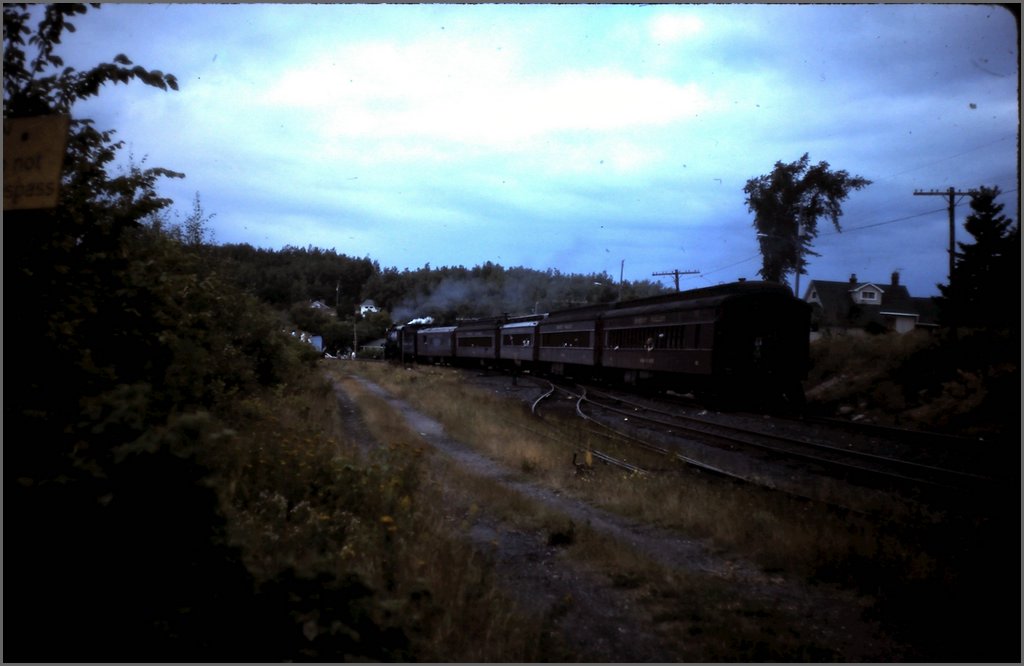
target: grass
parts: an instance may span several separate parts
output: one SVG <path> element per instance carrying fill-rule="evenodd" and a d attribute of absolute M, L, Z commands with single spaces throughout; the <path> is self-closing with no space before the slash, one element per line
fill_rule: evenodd
<path fill-rule="evenodd" d="M 464 383 L 457 369 L 429 367 L 398 370 L 385 364 L 364 364 L 357 370 L 442 422 L 450 434 L 534 480 L 562 492 L 573 494 L 621 515 L 707 539 L 721 549 L 751 557 L 770 569 L 785 569 L 805 575 L 835 568 L 835 562 L 851 553 L 869 553 L 883 550 L 887 536 L 872 523 L 847 514 L 836 514 L 823 506 L 755 488 L 727 483 L 697 473 L 640 476 L 603 467 L 590 481 L 581 482 L 571 463 L 572 453 L 592 447 L 642 462 L 644 454 L 633 450 L 616 450 L 614 443 L 577 422 L 539 421 L 515 403 Z"/>
<path fill-rule="evenodd" d="M 474 475 L 430 450 L 385 401 L 353 378 L 362 375 L 442 422 L 451 436 L 502 462 L 508 473 L 634 519 L 704 540 L 720 551 L 751 558 L 769 572 L 843 584 L 869 591 L 879 600 L 871 612 L 923 644 L 932 626 L 944 629 L 925 655 L 968 656 L 952 627 L 959 622 L 992 644 L 1006 644 L 1002 625 L 980 622 L 990 613 L 953 611 L 943 593 L 963 608 L 974 610 L 998 581 L 993 567 L 977 569 L 985 575 L 968 576 L 949 562 L 979 564 L 974 542 L 961 542 L 953 558 L 949 545 L 961 534 L 990 539 L 993 531 L 932 520 L 917 529 L 902 522 L 881 524 L 756 489 L 710 479 L 700 474 L 637 476 L 599 466 L 581 477 L 572 463 L 573 453 L 610 444 L 577 424 L 535 419 L 522 404 L 465 383 L 460 373 L 448 368 L 401 368 L 382 363 L 361 362 L 324 365 L 355 401 L 374 445 L 363 451 L 361 438 L 348 431 L 332 385 L 314 374 L 307 385 L 272 391 L 240 401 L 223 418 L 232 429 L 218 429 L 206 448 L 231 542 L 262 595 L 288 611 L 281 618 L 290 642 L 279 652 L 283 660 L 470 661 L 565 661 L 573 658 L 549 628 L 555 616 L 541 617 L 514 604 L 506 594 L 489 555 L 473 550 L 466 533 L 481 511 L 507 529 L 541 534 L 576 565 L 608 576 L 609 583 L 629 593 L 681 659 L 699 661 L 830 661 L 844 658 L 834 646 L 822 645 L 797 630 L 802 619 L 767 600 L 741 595 L 730 581 L 669 571 L 639 553 L 489 479 Z M 999 564 L 1015 559 L 1000 539 L 988 543 Z M 551 612 L 569 613 L 575 601 L 567 598 Z M 967 660 L 991 660 L 992 650 Z"/>
<path fill-rule="evenodd" d="M 796 660 L 812 655 L 834 659 L 839 655 L 825 646 L 814 646 L 805 639 L 785 638 L 784 626 L 792 619 L 776 613 L 762 601 L 737 597 L 731 584 L 670 572 L 636 552 L 525 497 L 488 479 L 464 472 L 462 468 L 441 458 L 439 476 L 447 479 L 447 505 L 468 507 L 462 527 L 467 529 L 480 505 L 486 506 L 488 515 L 502 521 L 508 529 L 546 534 L 549 544 L 565 546 L 575 566 L 599 572 L 613 572 L 612 584 L 632 590 L 649 613 L 661 616 L 656 623 L 663 640 L 674 648 L 674 654 L 687 660 L 707 660 L 709 655 L 726 660 L 755 657 Z M 451 389 L 470 404 L 453 408 L 451 399 L 432 401 L 448 419 L 457 419 L 464 436 L 478 437 L 483 451 L 492 456 L 502 454 L 510 470 L 516 470 L 516 461 L 531 460 L 535 464 L 517 467 L 524 477 L 534 481 L 556 478 L 559 492 L 574 492 L 590 483 L 580 477 L 566 476 L 567 450 L 554 444 L 552 437 L 529 433 L 536 431 L 536 423 L 524 433 L 515 421 L 526 416 L 509 402 L 457 384 L 458 375 L 443 370 L 427 369 L 424 377 L 403 375 L 397 381 L 415 386 L 431 385 L 425 395 L 437 396 L 438 383 L 454 382 Z M 375 422 L 379 401 L 351 381 L 342 380 Z M 632 486 L 635 494 L 639 477 L 616 476 L 621 488 Z M 702 609 L 698 617 L 672 618 L 697 605 Z M 575 600 L 565 598 L 552 612 L 567 612 Z M 376 374 L 380 367 L 364 366 L 359 373 Z M 516 440 L 515 444 L 502 452 L 501 441 Z M 392 429 L 398 419 L 383 419 Z M 601 481 L 601 491 L 607 491 L 606 479 Z M 387 377 L 376 375 L 383 382 Z"/>
<path fill-rule="evenodd" d="M 488 564 L 459 538 L 458 530 L 445 529 L 446 520 L 437 490 L 425 476 L 420 458 L 425 454 L 412 433 L 399 427 L 387 408 L 363 395 L 360 406 L 379 445 L 366 460 L 341 428 L 336 400 L 328 385 L 315 383 L 304 390 L 252 399 L 238 406 L 235 420 L 240 429 L 218 443 L 214 457 L 221 472 L 217 480 L 232 542 L 259 583 L 268 587 L 285 580 L 292 596 L 310 586 L 301 582 L 320 580 L 344 593 L 331 598 L 309 589 L 312 598 L 291 613 L 304 638 L 297 658 L 420 661 L 532 661 L 544 659 L 541 620 L 519 612 L 499 591 Z"/>
<path fill-rule="evenodd" d="M 358 364 L 344 368 L 365 376 L 442 422 L 450 435 L 492 457 L 531 480 L 626 516 L 706 540 L 719 550 L 748 557 L 769 571 L 850 586 L 875 597 L 877 615 L 890 621 L 906 615 L 922 618 L 921 623 L 903 627 L 910 639 L 925 642 L 929 620 L 945 626 L 951 617 L 970 621 L 963 609 L 943 600 L 936 590 L 958 589 L 952 598 L 980 603 L 984 597 L 967 590 L 991 585 L 992 571 L 977 567 L 986 556 L 976 548 L 979 524 L 955 521 L 949 516 L 893 512 L 889 519 L 880 521 L 750 487 L 725 483 L 697 474 L 679 477 L 639 476 L 598 468 L 595 474 L 580 478 L 571 463 L 573 452 L 592 446 L 606 451 L 608 444 L 580 427 L 560 423 L 556 429 L 545 429 L 519 404 L 463 382 L 461 373 L 450 368 L 420 367 L 401 369 L 385 364 Z M 575 543 L 570 549 L 576 558 L 623 572 L 618 581 L 651 590 L 676 590 L 692 602 L 696 595 L 703 613 L 719 605 L 725 615 L 703 616 L 703 623 L 686 625 L 699 633 L 701 646 L 728 645 L 721 654 L 756 660 L 782 658 L 832 659 L 827 653 L 812 652 L 798 656 L 802 639 L 780 632 L 774 644 L 755 627 L 767 624 L 758 616 L 766 609 L 709 601 L 722 591 L 695 589 L 695 582 L 665 588 L 666 573 L 651 565 L 624 567 L 618 559 L 636 557 L 611 544 L 595 547 L 595 538 L 577 526 Z M 512 521 L 549 521 L 551 531 L 559 530 L 557 517 L 532 515 L 528 506 L 500 496 L 491 484 L 464 481 L 466 492 L 476 494 L 489 510 L 506 502 L 505 519 Z M 737 626 L 733 612 L 755 618 L 749 629 L 734 633 L 735 641 L 712 636 L 714 626 Z M 960 641 L 951 632 L 929 640 L 935 651 L 924 654 L 962 653 Z M 652 592 L 645 597 L 651 609 L 669 605 L 672 593 L 662 598 Z M 681 609 L 657 611 L 667 618 L 686 614 Z M 1007 544 L 993 538 L 1002 562 Z M 918 598 L 934 598 L 934 603 L 921 605 Z M 991 637 L 997 622 L 983 633 Z M 894 361 L 904 357 L 901 353 L 891 352 Z"/>

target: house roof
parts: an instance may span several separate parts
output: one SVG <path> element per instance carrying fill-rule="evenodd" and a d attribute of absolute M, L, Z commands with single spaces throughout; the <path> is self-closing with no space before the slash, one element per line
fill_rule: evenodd
<path fill-rule="evenodd" d="M 821 325 L 861 328 L 873 323 L 885 326 L 886 317 L 899 316 L 918 317 L 918 324 L 933 325 L 938 318 L 933 298 L 913 298 L 905 286 L 898 284 L 898 276 L 894 276 L 893 282 L 862 282 L 854 280 L 842 281 L 811 280 L 804 299 L 813 304 L 816 317 Z M 861 292 L 870 287 L 879 293 L 881 299 L 874 304 L 856 302 L 852 295 Z"/>

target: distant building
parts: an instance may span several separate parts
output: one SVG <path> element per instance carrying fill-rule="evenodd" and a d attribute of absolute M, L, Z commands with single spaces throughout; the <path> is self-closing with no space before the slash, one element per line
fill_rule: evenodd
<path fill-rule="evenodd" d="M 887 332 L 904 333 L 917 329 L 937 329 L 937 307 L 934 299 L 929 297 L 912 297 L 906 287 L 899 283 L 899 272 L 893 272 L 889 283 L 877 282 L 861 282 L 854 273 L 846 282 L 811 280 L 802 298 L 812 305 L 812 340 L 823 335 L 882 333 Z"/>
<path fill-rule="evenodd" d="M 327 316 L 336 317 L 336 309 L 320 300 L 311 300 L 309 307 Z"/>
<path fill-rule="evenodd" d="M 379 312 L 379 308 L 372 299 L 366 299 L 360 306 L 360 316 L 365 316 L 369 313 L 375 313 Z"/>

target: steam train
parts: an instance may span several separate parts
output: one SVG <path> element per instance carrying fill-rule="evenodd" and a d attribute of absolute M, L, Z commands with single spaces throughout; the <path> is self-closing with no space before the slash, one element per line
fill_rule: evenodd
<path fill-rule="evenodd" d="M 744 281 L 634 300 L 580 307 L 537 315 L 475 319 L 444 327 L 412 322 L 389 329 L 384 355 L 398 362 L 467 365 L 610 382 L 697 395 L 705 400 L 796 405 L 803 404 L 802 382 L 808 370 L 810 308 L 783 285 L 767 282 Z"/>

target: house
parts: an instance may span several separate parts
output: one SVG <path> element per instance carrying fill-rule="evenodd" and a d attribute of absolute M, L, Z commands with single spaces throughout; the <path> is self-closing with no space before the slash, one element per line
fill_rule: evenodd
<path fill-rule="evenodd" d="M 861 282 L 854 273 L 846 282 L 811 280 L 802 298 L 812 305 L 811 334 L 813 340 L 823 335 L 880 333 L 887 332 L 905 333 L 917 329 L 937 329 L 937 308 L 933 298 L 912 297 L 906 287 L 899 283 L 899 272 L 893 272 L 889 282 Z"/>
<path fill-rule="evenodd" d="M 332 317 L 336 317 L 337 315 L 335 308 L 320 300 L 311 300 L 309 306 L 310 308 L 324 315 Z"/>
<path fill-rule="evenodd" d="M 375 313 L 379 312 L 379 308 L 372 299 L 366 299 L 360 306 L 360 316 L 365 316 L 369 313 Z"/>

